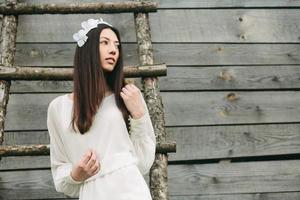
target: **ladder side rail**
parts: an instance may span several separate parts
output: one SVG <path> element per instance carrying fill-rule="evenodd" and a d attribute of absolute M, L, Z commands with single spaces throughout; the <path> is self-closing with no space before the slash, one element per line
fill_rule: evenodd
<path fill-rule="evenodd" d="M 2 25 L 1 36 L 2 38 L 0 46 L 1 50 L 1 58 L 0 62 L 2 65 L 9 66 L 13 66 L 15 58 L 16 47 L 17 27 L 17 16 L 11 15 L 5 15 L 3 16 Z M 5 119 L 8 101 L 9 99 L 10 81 L 0 80 L 0 93 L 2 94 L 0 97 L 0 145 L 2 145 L 4 138 L 4 129 Z M 9 0 L 11 1 L 5 0 L 7 5 L 16 4 L 17 0 L 12 1 L 13 0 Z"/>
<path fill-rule="evenodd" d="M 159 83 L 157 77 L 142 77 L 143 89 L 146 103 L 148 107 L 150 116 L 152 121 L 156 137 L 158 143 L 166 141 L 166 135 L 164 114 L 162 101 L 159 88 Z M 150 170 L 150 189 L 153 200 L 169 200 L 169 195 L 167 182 L 168 182 L 167 170 L 168 164 L 168 153 L 156 153 L 155 157 L 155 161 Z M 150 65 L 154 63 L 153 48 L 151 38 L 150 27 L 149 22 L 148 13 L 135 13 L 134 15 L 138 48 L 140 65 Z M 133 0 L 138 1 L 140 0 Z"/>

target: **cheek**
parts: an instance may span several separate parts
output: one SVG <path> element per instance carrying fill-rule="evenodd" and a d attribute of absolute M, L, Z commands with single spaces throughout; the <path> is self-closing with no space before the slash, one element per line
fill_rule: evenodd
<path fill-rule="evenodd" d="M 99 50 L 100 61 L 101 60 L 103 60 L 105 56 L 104 51 L 102 48 L 101 50 Z"/>

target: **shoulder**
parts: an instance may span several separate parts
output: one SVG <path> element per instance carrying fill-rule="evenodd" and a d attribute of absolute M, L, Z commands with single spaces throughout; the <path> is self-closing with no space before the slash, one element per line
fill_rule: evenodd
<path fill-rule="evenodd" d="M 65 104 L 64 98 L 66 97 L 65 95 L 67 94 L 62 95 L 58 96 L 51 100 L 49 104 L 48 105 L 48 112 L 58 111 L 61 106 L 63 106 L 64 102 Z"/>

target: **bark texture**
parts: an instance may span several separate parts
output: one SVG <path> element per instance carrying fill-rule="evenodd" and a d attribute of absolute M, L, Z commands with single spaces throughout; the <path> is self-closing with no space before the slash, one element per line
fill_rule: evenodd
<path fill-rule="evenodd" d="M 49 155 L 50 151 L 50 145 L 48 144 L 39 144 L 35 145 L 22 145 L 4 146 L 0 146 L 0 157 L 19 156 L 30 156 L 45 155 Z M 158 143 L 156 146 L 156 152 L 159 153 L 174 152 L 176 151 L 176 147 L 174 143 Z"/>
<path fill-rule="evenodd" d="M 0 45 L 1 51 L 1 61 L 0 65 L 11 66 L 13 65 L 15 56 L 16 47 L 17 25 L 17 17 L 12 15 L 4 15 L 2 22 L 1 37 L 1 41 Z M 3 142 L 4 138 L 4 128 L 5 118 L 8 100 L 9 100 L 9 96 L 10 82 L 9 82 L 2 80 L 0 82 L 0 138 L 0 146 Z M 6 5 L 15 5 L 17 1 L 15 0 L 9 0 L 11 1 L 6 1 Z"/>
<path fill-rule="evenodd" d="M 164 114 L 162 100 L 160 94 L 159 87 L 159 83 L 157 77 L 144 77 L 142 80 L 143 84 L 145 100 L 147 104 L 151 118 L 158 143 L 166 141 L 166 135 Z M 150 183 L 151 193 L 153 200 L 167 200 L 169 199 L 167 174 L 168 156 L 165 152 L 165 154 L 157 153 L 155 157 L 154 163 L 150 171 Z M 151 65 L 154 63 L 153 50 L 151 39 L 150 28 L 149 21 L 147 13 L 134 13 L 137 38 L 140 65 Z"/>
<path fill-rule="evenodd" d="M 25 3 L 21 3 L 6 5 L 8 4 L 0 4 L 0 13 L 7 15 L 16 14 L 14 15 L 21 14 L 59 14 L 90 13 L 114 13 L 137 12 L 156 12 L 157 8 L 157 3 L 149 1 L 141 2 L 134 2 L 131 1 L 127 2 L 122 2 L 114 3 L 110 2 L 100 3 L 73 3 L 69 4 L 63 3 L 57 4 L 59 3 L 53 4 L 43 4 L 37 3 L 33 4 Z"/>
<path fill-rule="evenodd" d="M 55 68 L 35 67 L 5 66 L 0 66 L 0 79 L 3 80 L 73 80 L 73 68 Z M 127 66 L 129 67 L 124 67 L 124 71 L 125 77 L 130 77 L 153 76 L 165 76 L 167 72 L 166 64 L 161 64 L 159 65 L 153 65 L 147 66 L 135 67 Z"/>

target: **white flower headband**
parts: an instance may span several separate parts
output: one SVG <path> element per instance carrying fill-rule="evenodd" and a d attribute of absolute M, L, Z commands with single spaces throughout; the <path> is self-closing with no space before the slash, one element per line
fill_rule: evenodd
<path fill-rule="evenodd" d="M 83 21 L 81 24 L 81 27 L 84 29 L 80 29 L 77 33 L 73 34 L 73 38 L 77 43 L 79 47 L 82 47 L 87 40 L 88 38 L 86 34 L 92 29 L 97 27 L 99 23 L 100 24 L 105 24 L 111 27 L 112 27 L 112 25 L 102 20 L 104 19 L 100 18 L 100 20 L 96 19 L 88 19 L 87 21 Z"/>

